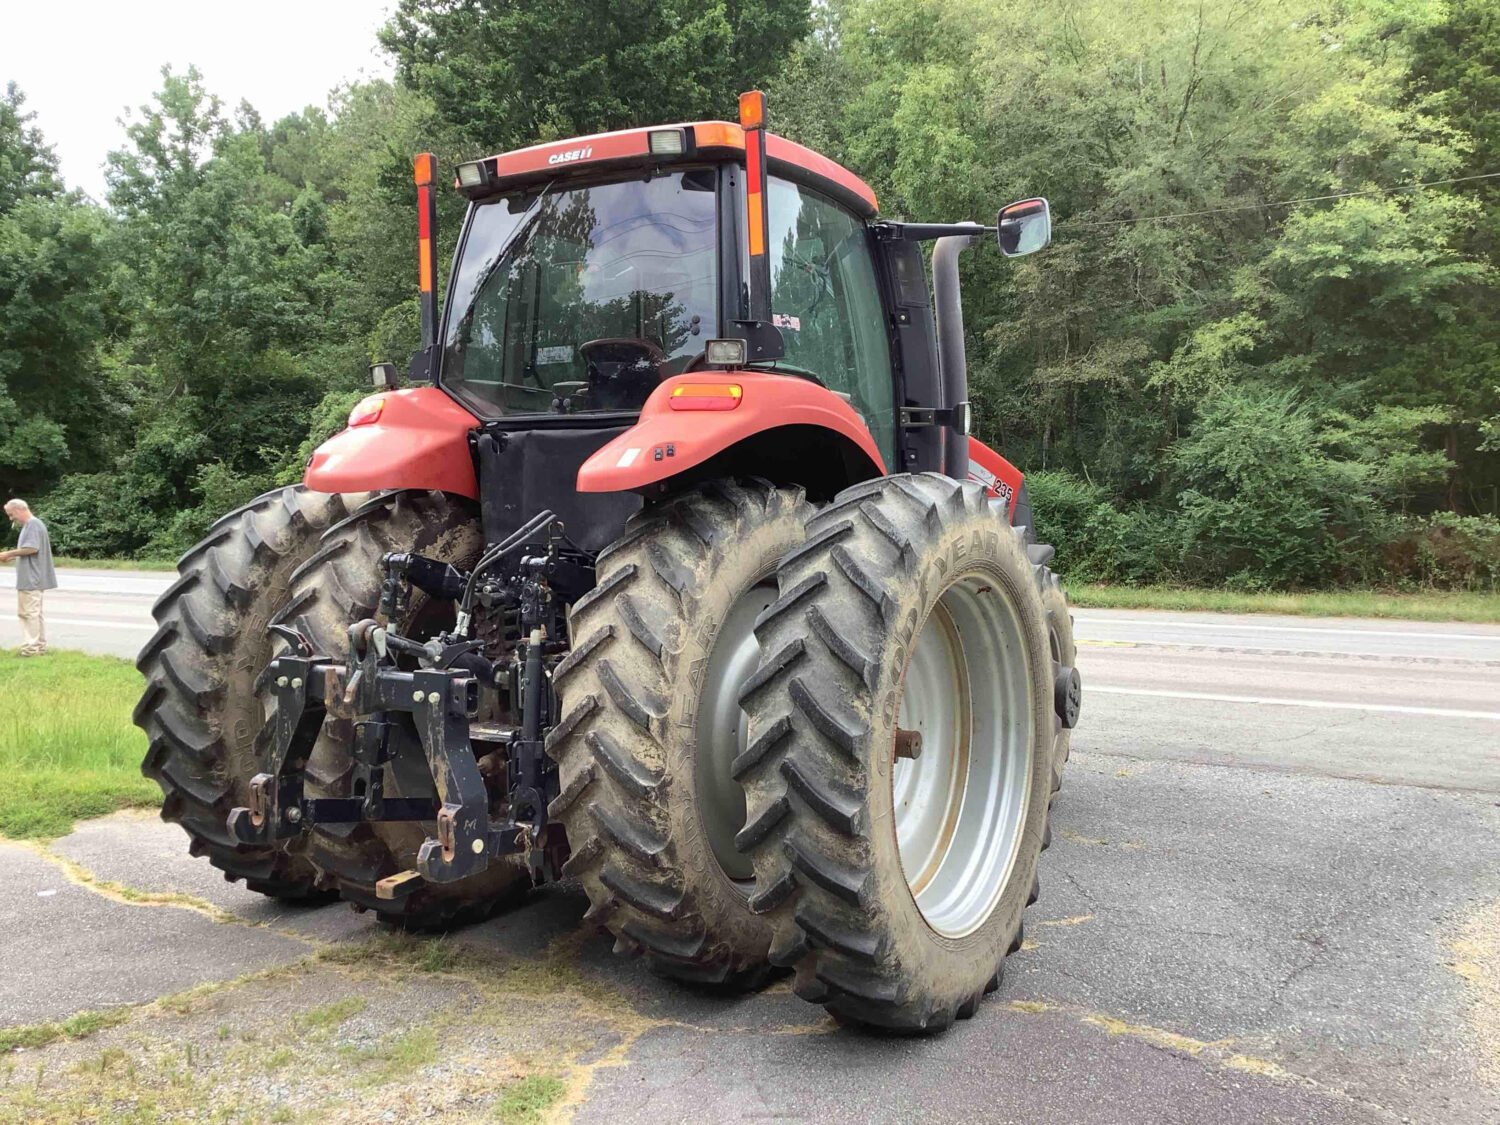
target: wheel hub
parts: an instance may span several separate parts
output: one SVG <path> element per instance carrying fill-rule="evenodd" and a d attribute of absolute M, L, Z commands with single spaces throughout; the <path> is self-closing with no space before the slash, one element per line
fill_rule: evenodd
<path fill-rule="evenodd" d="M 896 749 L 892 783 L 897 843 L 908 886 L 927 924 L 938 934 L 956 940 L 982 927 L 1007 886 L 1023 833 L 1030 797 L 1032 726 L 1031 675 L 1021 624 L 1009 596 L 989 577 L 973 574 L 958 579 L 944 592 L 919 633 L 906 673 L 897 724 L 902 734 L 916 733 L 921 754 L 909 758 Z"/>

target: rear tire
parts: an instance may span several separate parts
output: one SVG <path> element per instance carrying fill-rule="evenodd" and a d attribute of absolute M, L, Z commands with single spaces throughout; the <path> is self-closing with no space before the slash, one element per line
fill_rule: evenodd
<path fill-rule="evenodd" d="M 387 552 L 416 552 L 467 570 L 477 559 L 484 542 L 473 504 L 444 492 L 392 492 L 372 499 L 325 534 L 316 553 L 293 575 L 291 595 L 276 621 L 299 630 L 319 654 L 340 660 L 348 649 L 347 630 L 354 622 L 375 616 L 383 574 L 380 559 Z M 435 821 L 322 826 L 306 836 L 309 857 L 346 900 L 376 912 L 383 922 L 411 930 L 437 930 L 476 922 L 524 896 L 530 887 L 530 876 L 518 857 L 502 857 L 477 876 L 451 883 L 426 883 L 397 900 L 377 898 L 376 881 L 416 866 L 416 853 L 425 839 L 436 834 Z M 305 771 L 308 796 L 349 797 L 351 793 L 353 722 L 330 716 L 324 723 Z M 387 795 L 417 796 L 434 792 L 425 761 L 408 763 L 404 770 L 399 760 L 386 774 Z M 403 633 L 421 618 L 423 635 L 434 630 L 430 616 L 439 609 L 421 592 L 414 592 L 408 617 L 396 626 Z M 451 609 L 441 606 L 444 626 L 452 623 Z"/>
<path fill-rule="evenodd" d="M 206 857 L 231 880 L 243 879 L 251 890 L 287 901 L 330 898 L 332 891 L 319 889 L 315 867 L 283 846 L 251 847 L 232 840 L 225 824 L 232 808 L 249 804 L 248 781 L 264 767 L 263 749 L 257 741 L 268 707 L 260 677 L 274 650 L 267 627 L 287 598 L 291 573 L 315 551 L 320 535 L 365 498 L 324 494 L 293 485 L 266 494 L 218 520 L 205 539 L 178 560 L 179 577 L 152 607 L 159 628 L 136 660 L 147 686 L 133 718 L 150 739 L 142 773 L 160 784 L 164 794 L 162 819 L 181 825 L 190 837 L 192 854 Z"/>
<path fill-rule="evenodd" d="M 564 823 L 573 853 L 563 873 L 580 880 L 592 904 L 586 917 L 608 928 L 620 953 L 643 955 L 654 972 L 677 980 L 729 990 L 755 988 L 767 979 L 771 924 L 748 909 L 754 871 L 735 848 L 735 835 L 745 825 L 743 795 L 732 775 L 732 762 L 743 746 L 743 720 L 737 704 L 738 684 L 754 672 L 758 658 L 752 623 L 776 598 L 774 576 L 779 558 L 802 542 L 808 508 L 799 489 L 780 489 L 764 481 L 715 481 L 635 515 L 621 539 L 598 557 L 596 588 L 574 605 L 569 619 L 573 650 L 555 672 L 561 716 L 547 747 L 560 769 L 560 793 L 549 812 Z"/>
<path fill-rule="evenodd" d="M 741 699 L 750 717 L 750 746 L 739 764 L 750 812 L 742 840 L 753 860 L 757 882 L 752 908 L 765 912 L 775 931 L 771 960 L 795 967 L 797 994 L 824 1005 L 841 1022 L 907 1033 L 933 1033 L 973 1014 L 983 995 L 998 986 L 1002 960 L 1021 943 L 1021 914 L 1037 894 L 1037 862 L 1045 843 L 1054 729 L 1048 634 L 1037 582 L 1021 536 L 989 502 L 982 486 L 926 474 L 890 477 L 853 486 L 809 522 L 807 543 L 783 562 L 778 574 L 780 598 L 758 627 L 763 662 Z M 920 757 L 896 764 L 896 734 L 901 726 L 923 733 Z"/>

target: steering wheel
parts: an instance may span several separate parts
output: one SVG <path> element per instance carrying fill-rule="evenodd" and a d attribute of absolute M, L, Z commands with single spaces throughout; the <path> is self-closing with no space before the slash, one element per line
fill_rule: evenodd
<path fill-rule="evenodd" d="M 586 365 L 590 400 L 595 409 L 638 409 L 661 380 L 661 370 L 667 358 L 660 346 L 650 339 L 616 337 L 591 340 L 579 346 L 579 353 Z"/>

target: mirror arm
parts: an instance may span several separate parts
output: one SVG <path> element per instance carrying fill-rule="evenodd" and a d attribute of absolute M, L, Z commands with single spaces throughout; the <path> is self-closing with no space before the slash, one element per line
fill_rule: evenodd
<path fill-rule="evenodd" d="M 906 223 L 883 221 L 872 226 L 878 240 L 894 242 L 898 241 L 925 242 L 956 235 L 974 235 L 997 232 L 997 228 L 972 222 L 950 223 Z"/>

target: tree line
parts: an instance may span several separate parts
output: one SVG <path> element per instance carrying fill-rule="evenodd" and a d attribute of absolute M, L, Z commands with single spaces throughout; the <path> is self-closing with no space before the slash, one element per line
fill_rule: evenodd
<path fill-rule="evenodd" d="M 223 106 L 206 75 L 167 71 L 152 103 L 129 113 L 101 202 L 67 188 L 39 122 L 12 83 L 0 101 L 0 474 L 46 516 L 60 548 L 77 555 L 166 556 L 187 548 L 224 511 L 299 474 L 308 454 L 364 392 L 369 361 L 405 358 L 418 341 L 410 154 L 432 149 L 446 164 L 535 142 L 639 124 L 730 116 L 739 89 L 767 88 L 773 128 L 848 165 L 874 185 L 886 215 L 917 220 L 984 219 L 1010 199 L 1045 194 L 1056 218 L 1053 248 L 1019 263 L 972 251 L 963 266 L 970 375 L 979 434 L 1027 471 L 1039 525 L 1074 579 L 1227 583 L 1235 586 L 1434 585 L 1494 589 L 1500 574 L 1500 110 L 1500 0 L 1161 0 L 1035 5 L 1013 0 L 611 0 L 522 5 L 503 0 L 401 0 L 380 36 L 396 75 L 336 88 L 326 103 L 268 123 L 250 105 Z M 446 194 L 441 229 L 451 252 L 462 201 Z"/>

